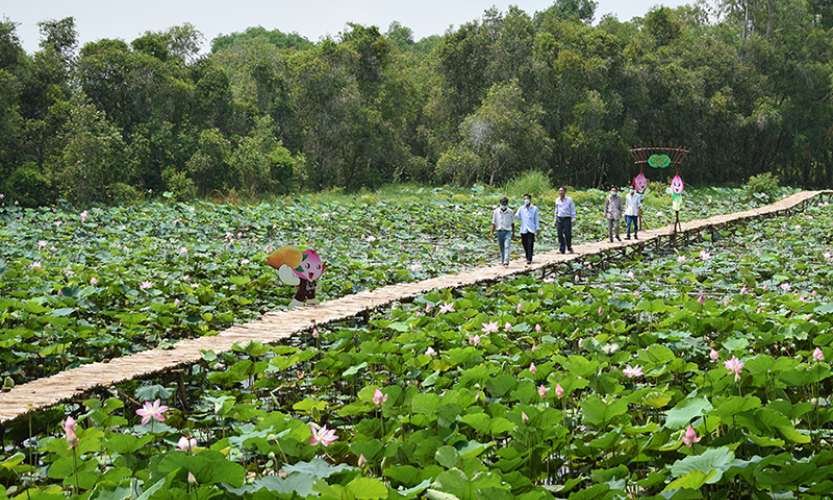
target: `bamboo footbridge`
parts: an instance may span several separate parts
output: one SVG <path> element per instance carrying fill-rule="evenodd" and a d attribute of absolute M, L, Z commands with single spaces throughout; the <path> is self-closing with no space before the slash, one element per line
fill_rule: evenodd
<path fill-rule="evenodd" d="M 270 312 L 248 323 L 236 325 L 214 336 L 180 341 L 171 349 L 154 349 L 104 362 L 89 364 L 17 386 L 7 392 L 0 393 L 0 425 L 32 412 L 53 406 L 95 389 L 105 388 L 130 380 L 158 374 L 201 361 L 201 351 L 225 352 L 232 349 L 233 344 L 244 341 L 256 341 L 273 344 L 315 327 L 356 317 L 392 303 L 411 300 L 434 289 L 455 288 L 487 282 L 494 282 L 507 277 L 539 271 L 548 272 L 563 264 L 580 263 L 587 257 L 621 252 L 625 256 L 628 249 L 640 252 L 647 246 L 652 245 L 659 249 L 664 238 L 672 245 L 684 244 L 692 238 L 702 238 L 702 231 L 714 231 L 734 223 L 756 218 L 789 215 L 796 209 L 802 209 L 816 197 L 827 197 L 827 201 L 833 201 L 833 191 L 802 191 L 770 205 L 756 209 L 682 223 L 678 230 L 671 225 L 653 230 L 640 230 L 641 239 L 610 243 L 606 241 L 576 245 L 572 254 L 561 254 L 556 250 L 536 255 L 534 264 L 524 265 L 518 260 L 506 268 L 499 265 L 488 265 L 422 281 L 381 287 L 322 303 L 316 307 Z"/>

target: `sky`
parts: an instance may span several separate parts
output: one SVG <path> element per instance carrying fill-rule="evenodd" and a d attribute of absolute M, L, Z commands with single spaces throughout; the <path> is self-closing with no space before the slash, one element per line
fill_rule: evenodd
<path fill-rule="evenodd" d="M 208 0 L 146 0 L 142 2 L 111 0 L 4 0 L 0 5 L 0 15 L 18 24 L 17 33 L 26 51 L 30 53 L 37 51 L 40 37 L 37 22 L 47 19 L 60 19 L 71 16 L 75 18 L 80 44 L 107 38 L 118 38 L 129 42 L 148 31 L 160 31 L 189 22 L 207 38 L 202 52 L 210 50 L 210 42 L 216 35 L 243 31 L 248 27 L 260 25 L 269 30 L 277 29 L 285 33 L 296 32 L 314 42 L 329 35 L 335 36 L 344 30 L 348 22 L 378 26 L 384 33 L 393 20 L 413 30 L 415 40 L 432 35 L 443 35 L 448 29 L 482 17 L 483 12 L 493 6 L 505 13 L 512 4 L 531 15 L 552 5 L 555 0 L 350 0 L 236 0 L 232 1 Z M 672 7 L 695 2 L 680 0 L 599 0 L 595 21 L 610 12 L 623 21 L 642 16 L 657 4 Z"/>

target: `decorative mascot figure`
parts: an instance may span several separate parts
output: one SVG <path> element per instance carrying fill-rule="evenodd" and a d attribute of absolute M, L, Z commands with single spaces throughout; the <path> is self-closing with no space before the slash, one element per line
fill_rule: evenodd
<path fill-rule="evenodd" d="M 284 284 L 297 287 L 296 295 L 288 306 L 292 308 L 318 304 L 320 300 L 315 298 L 316 291 L 320 291 L 320 287 L 316 285 L 316 280 L 320 279 L 326 265 L 314 250 L 309 249 L 302 252 L 294 246 L 286 245 L 277 249 L 267 257 L 267 263 L 277 270 L 278 277 Z"/>

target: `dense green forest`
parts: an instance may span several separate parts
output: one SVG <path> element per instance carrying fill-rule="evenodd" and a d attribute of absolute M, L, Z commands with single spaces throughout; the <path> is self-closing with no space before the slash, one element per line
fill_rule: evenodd
<path fill-rule="evenodd" d="M 213 39 L 209 54 L 201 55 L 205 37 L 188 23 L 162 32 L 148 32 L 132 41 L 101 40 L 79 47 L 74 18 L 41 21 L 40 49 L 32 55 L 23 51 L 13 18 L 0 21 L 0 170 L 7 204 L 12 198 L 26 205 L 44 205 L 63 197 L 75 203 L 131 201 L 142 193 L 168 191 L 178 198 L 231 192 L 250 195 L 312 189 L 374 187 L 389 181 L 500 183 L 527 169 L 545 172 L 554 183 L 587 186 L 626 183 L 636 172 L 627 148 L 646 143 L 680 144 L 692 150 L 682 167 L 685 181 L 696 184 L 742 184 L 752 175 L 770 171 L 786 183 L 805 186 L 833 186 L 833 101 L 833 0 L 715 0 L 673 9 L 658 7 L 626 23 L 609 16 L 594 20 L 596 4 L 588 0 L 558 0 L 547 10 L 530 14 L 513 7 L 507 13 L 492 9 L 456 29 L 416 41 L 410 29 L 395 22 L 384 32 L 378 27 L 349 24 L 339 36 L 318 41 L 257 27 Z"/>

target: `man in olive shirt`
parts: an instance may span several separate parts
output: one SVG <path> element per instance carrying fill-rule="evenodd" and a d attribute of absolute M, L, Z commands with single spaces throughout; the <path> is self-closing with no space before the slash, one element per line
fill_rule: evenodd
<path fill-rule="evenodd" d="M 494 210 L 491 224 L 491 228 L 489 238 L 493 237 L 496 230 L 498 240 L 501 263 L 508 268 L 510 257 L 510 242 L 512 237 L 514 237 L 514 214 L 512 210 L 508 208 L 508 198 L 502 197 L 500 200 L 500 206 Z"/>

